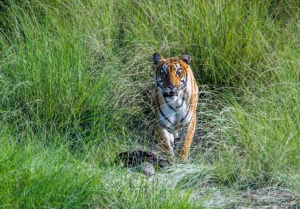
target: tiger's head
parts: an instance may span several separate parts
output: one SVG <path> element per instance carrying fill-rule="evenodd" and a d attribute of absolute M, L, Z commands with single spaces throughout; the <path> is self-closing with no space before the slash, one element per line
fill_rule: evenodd
<path fill-rule="evenodd" d="M 156 73 L 156 75 L 155 80 L 157 88 L 160 88 L 164 97 L 169 97 L 178 96 L 179 92 L 184 89 L 186 88 L 187 78 L 188 71 L 191 60 L 191 59 L 190 55 L 186 54 L 185 54 L 180 57 L 162 58 L 162 56 L 158 53 L 154 53 L 153 56 L 153 68 Z"/>

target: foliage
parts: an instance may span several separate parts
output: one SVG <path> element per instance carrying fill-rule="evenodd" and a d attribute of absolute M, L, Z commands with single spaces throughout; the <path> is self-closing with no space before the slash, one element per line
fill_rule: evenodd
<path fill-rule="evenodd" d="M 30 0 L 20 1 L 5 0 L 0 2 L 0 174 L 0 206 L 6 208 L 86 208 L 90 207 L 117 208 L 142 208 L 149 205 L 153 208 L 203 208 L 202 202 L 193 200 L 193 190 L 206 184 L 233 187 L 237 189 L 256 188 L 271 185 L 282 185 L 300 194 L 299 164 L 300 160 L 300 117 L 299 6 L 296 0 L 286 1 L 222 1 L 170 1 L 114 1 L 75 0 L 71 2 L 66 0 L 34 1 Z M 114 159 L 118 152 L 139 147 L 148 149 L 153 142 L 153 129 L 154 117 L 151 98 L 153 87 L 151 55 L 157 50 L 164 56 L 176 56 L 188 51 L 192 56 L 192 67 L 200 87 L 197 130 L 188 164 L 195 165 L 195 169 L 175 168 L 175 174 L 179 171 L 178 184 L 171 185 L 158 181 L 135 181 L 136 177 L 119 168 Z"/>

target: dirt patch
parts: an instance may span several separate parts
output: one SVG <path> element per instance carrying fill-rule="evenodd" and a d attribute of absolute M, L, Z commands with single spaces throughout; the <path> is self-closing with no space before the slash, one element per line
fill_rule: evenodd
<path fill-rule="evenodd" d="M 294 194 L 290 191 L 282 188 L 277 188 L 271 187 L 269 188 L 264 188 L 257 190 L 248 191 L 242 195 L 242 199 L 243 201 L 241 205 L 244 206 L 248 206 L 257 208 L 272 209 L 286 208 L 287 209 L 300 209 L 300 198 L 298 195 Z"/>
<path fill-rule="evenodd" d="M 230 191 L 227 192 L 223 190 L 222 191 L 217 189 L 213 191 L 209 189 L 210 196 L 207 201 L 204 201 L 206 207 L 209 208 L 247 209 L 300 209 L 300 199 L 299 195 L 297 195 L 286 189 L 282 188 L 269 187 L 267 188 L 263 188 L 256 190 L 250 190 L 246 192 Z"/>

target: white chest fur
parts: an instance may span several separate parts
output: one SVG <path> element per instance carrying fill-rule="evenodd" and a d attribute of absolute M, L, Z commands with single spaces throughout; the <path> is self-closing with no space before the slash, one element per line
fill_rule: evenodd
<path fill-rule="evenodd" d="M 158 110 L 157 109 L 158 122 L 167 128 L 167 129 L 172 130 L 172 132 L 180 129 L 191 120 L 191 116 L 189 108 L 189 104 L 186 97 L 181 92 L 178 96 L 168 97 L 163 97 L 162 94 L 158 95 L 158 100 L 164 102 L 159 103 Z"/>

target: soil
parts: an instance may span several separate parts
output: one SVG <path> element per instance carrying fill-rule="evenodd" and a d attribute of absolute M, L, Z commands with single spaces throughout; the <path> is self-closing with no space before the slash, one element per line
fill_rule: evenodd
<path fill-rule="evenodd" d="M 280 208 L 289 209 L 300 209 L 300 197 L 288 190 L 283 188 L 279 188 L 271 187 L 269 188 L 262 188 L 262 189 L 245 192 L 242 196 L 242 202 L 240 202 L 240 207 L 238 208 L 254 208 L 275 209 L 282 209 Z"/>

